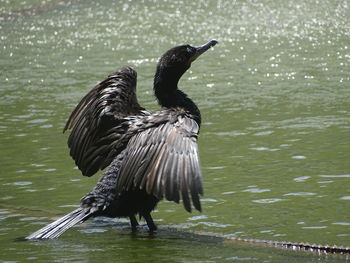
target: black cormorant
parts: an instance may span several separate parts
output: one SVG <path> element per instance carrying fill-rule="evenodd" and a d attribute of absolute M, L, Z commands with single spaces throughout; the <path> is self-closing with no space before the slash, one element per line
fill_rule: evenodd
<path fill-rule="evenodd" d="M 91 176 L 99 170 L 109 166 L 92 191 L 81 199 L 80 207 L 27 237 L 27 239 L 35 239 L 56 238 L 78 222 L 82 222 L 93 216 L 122 217 L 129 217 L 132 229 L 136 229 L 138 225 L 136 215 L 145 218 L 150 232 L 157 229 L 150 214 L 160 200 L 164 198 L 170 201 L 179 202 L 181 198 L 185 209 L 190 212 L 192 203 L 195 209 L 201 211 L 199 196 L 203 194 L 197 146 L 197 138 L 201 122 L 200 111 L 192 100 L 183 92 L 178 89 L 178 81 L 197 57 L 215 45 L 218 41 L 212 40 L 206 44 L 196 47 L 185 45 L 175 47 L 167 51 L 158 62 L 154 80 L 154 91 L 159 103 L 165 109 L 154 113 L 148 112 L 139 105 L 136 96 L 136 71 L 129 67 L 125 67 L 113 74 L 93 88 L 80 102 L 69 117 L 64 130 L 72 129 L 68 142 L 71 156 L 84 176 Z"/>

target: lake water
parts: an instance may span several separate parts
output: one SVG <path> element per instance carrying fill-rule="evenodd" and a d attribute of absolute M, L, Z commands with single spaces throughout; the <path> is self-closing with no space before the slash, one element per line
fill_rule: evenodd
<path fill-rule="evenodd" d="M 114 1 L 0 0 L 0 164 L 0 262 L 284 262 L 347 262 L 347 258 L 290 251 L 236 242 L 224 242 L 222 237 L 252 238 L 350 246 L 350 4 L 348 0 L 303 0 L 171 1 Z M 66 144 L 67 134 L 61 134 L 65 121 L 76 104 L 97 82 L 124 65 L 131 65 L 138 70 L 138 98 L 142 105 L 151 110 L 159 110 L 152 93 L 152 79 L 158 57 L 170 47 L 180 44 L 200 45 L 214 38 L 220 43 L 202 56 L 182 78 L 180 86 L 200 107 L 203 119 L 199 143 L 205 193 L 202 199 L 203 212 L 187 213 L 181 205 L 162 201 L 153 216 L 160 229 L 153 237 L 145 229 L 132 235 L 127 220 L 91 220 L 70 230 L 57 241 L 25 242 L 15 241 L 77 207 L 81 197 L 91 190 L 100 175 L 89 178 L 82 177 L 69 156 Z"/>

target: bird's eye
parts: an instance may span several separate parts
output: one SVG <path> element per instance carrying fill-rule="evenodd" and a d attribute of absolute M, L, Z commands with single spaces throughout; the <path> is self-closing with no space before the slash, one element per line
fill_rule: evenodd
<path fill-rule="evenodd" d="M 191 47 L 187 47 L 186 50 L 187 53 L 191 55 L 196 51 Z"/>

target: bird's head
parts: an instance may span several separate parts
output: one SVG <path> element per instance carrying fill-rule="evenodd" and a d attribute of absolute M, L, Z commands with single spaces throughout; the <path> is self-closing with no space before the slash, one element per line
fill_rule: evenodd
<path fill-rule="evenodd" d="M 186 70 L 190 68 L 192 62 L 198 58 L 202 54 L 209 49 L 214 46 L 218 43 L 216 40 L 212 40 L 207 43 L 201 46 L 195 47 L 188 45 L 183 45 L 172 48 L 166 52 L 164 54 L 160 59 L 157 66 L 157 72 L 156 76 L 160 77 L 167 78 L 172 81 L 178 80 L 186 71 Z"/>

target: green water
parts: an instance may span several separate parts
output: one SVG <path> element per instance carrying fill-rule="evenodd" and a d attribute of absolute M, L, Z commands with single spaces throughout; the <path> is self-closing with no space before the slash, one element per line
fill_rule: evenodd
<path fill-rule="evenodd" d="M 192 230 L 221 236 L 293 241 L 350 246 L 350 4 L 348 0 L 305 0 L 169 1 L 76 1 L 0 0 L 0 201 L 0 262 L 228 262 L 235 261 L 258 262 L 347 262 L 346 258 L 283 250 L 235 242 L 227 243 L 217 238 L 184 233 Z M 188 214 L 181 205 L 161 202 L 153 216 L 161 230 L 153 237 L 144 230 L 132 235 L 126 219 L 90 221 L 72 229 L 56 241 L 32 242 L 15 241 L 74 208 L 81 197 L 93 187 L 99 177 L 83 178 L 69 156 L 66 144 L 67 135 L 61 132 L 67 118 L 76 104 L 87 91 L 108 74 L 125 65 L 134 66 L 138 72 L 138 99 L 147 109 L 158 110 L 151 88 L 156 61 L 163 52 L 174 45 L 186 43 L 200 45 L 214 38 L 220 43 L 200 58 L 184 76 L 180 85 L 200 107 L 203 119 L 199 143 L 205 193 L 202 199 L 203 213 Z"/>

